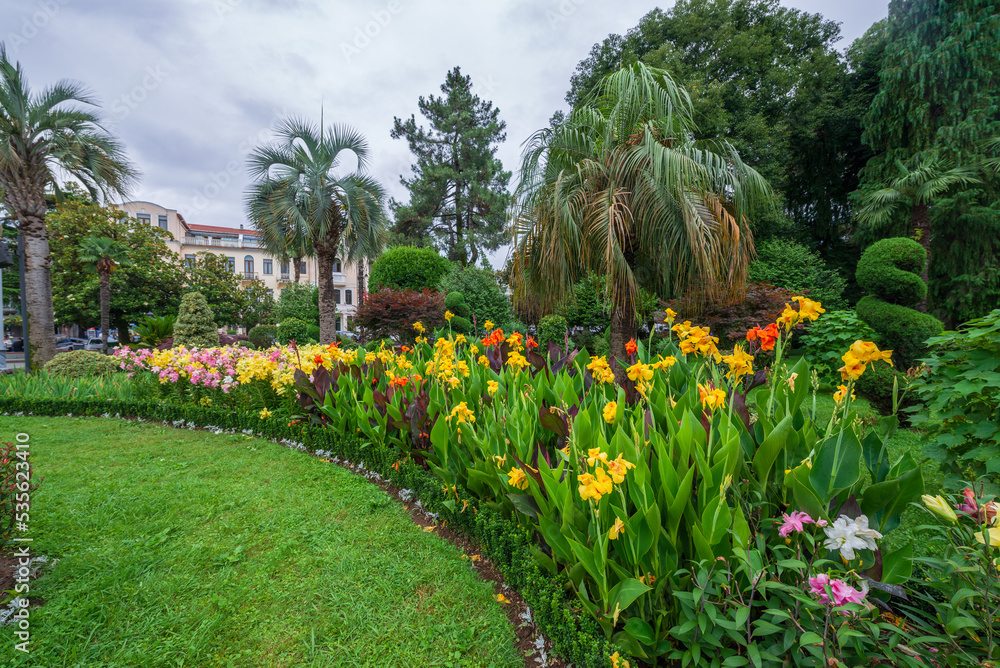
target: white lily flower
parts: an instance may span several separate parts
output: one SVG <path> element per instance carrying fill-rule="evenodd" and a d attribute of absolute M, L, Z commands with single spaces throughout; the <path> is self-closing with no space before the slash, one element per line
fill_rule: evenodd
<path fill-rule="evenodd" d="M 868 518 L 863 515 L 856 520 L 851 519 L 845 515 L 840 515 L 833 525 L 824 528 L 827 538 L 823 546 L 831 550 L 839 550 L 843 559 L 849 561 L 856 558 L 855 549 L 876 549 L 874 537 L 882 538 L 880 533 L 868 528 Z"/>

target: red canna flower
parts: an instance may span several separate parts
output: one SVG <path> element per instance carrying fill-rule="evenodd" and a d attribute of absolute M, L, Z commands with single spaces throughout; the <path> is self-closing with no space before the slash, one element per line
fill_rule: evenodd
<path fill-rule="evenodd" d="M 319 354 L 315 355 L 314 360 L 313 359 L 314 364 L 318 366 L 323 364 L 323 359 L 322 355 Z"/>
<path fill-rule="evenodd" d="M 779 333 L 775 323 L 771 323 L 765 328 L 755 327 L 747 332 L 747 341 L 760 340 L 761 350 L 768 351 L 773 350 Z"/>
<path fill-rule="evenodd" d="M 536 348 L 540 345 L 536 342 L 532 336 L 529 336 L 527 342 L 527 346 L 529 350 Z"/>
<path fill-rule="evenodd" d="M 638 349 L 636 341 L 633 337 L 626 345 L 625 348 L 628 355 L 635 355 Z"/>

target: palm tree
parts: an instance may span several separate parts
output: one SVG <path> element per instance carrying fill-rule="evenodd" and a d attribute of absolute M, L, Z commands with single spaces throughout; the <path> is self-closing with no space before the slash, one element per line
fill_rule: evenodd
<path fill-rule="evenodd" d="M 262 247 L 283 263 L 291 261 L 294 283 L 298 284 L 300 280 L 302 258 L 314 256 L 310 241 L 299 220 L 288 220 L 276 214 L 274 195 L 277 186 L 275 182 L 261 184 L 248 194 L 248 207 L 257 213 L 251 216 L 262 238 Z"/>
<path fill-rule="evenodd" d="M 106 355 L 108 334 L 110 327 L 111 275 L 120 266 L 130 266 L 129 249 L 120 242 L 106 237 L 88 236 L 81 240 L 78 255 L 79 262 L 94 267 L 98 275 L 100 287 L 100 319 L 102 346 L 102 350 Z M 119 337 L 128 334 L 119 332 Z"/>
<path fill-rule="evenodd" d="M 368 162 L 368 144 L 361 134 L 347 126 L 337 125 L 324 129 L 293 117 L 284 121 L 278 131 L 278 141 L 254 149 L 248 158 L 249 175 L 256 181 L 248 190 L 246 203 L 250 220 L 265 236 L 284 228 L 290 251 L 299 235 L 306 239 L 318 261 L 319 285 L 320 339 L 323 344 L 336 340 L 336 308 L 332 278 L 334 263 L 340 249 L 345 248 L 347 263 L 377 253 L 384 243 L 387 231 L 384 209 L 385 194 L 380 184 L 365 173 Z M 353 154 L 357 161 L 357 171 L 341 176 L 337 173 L 346 152 Z"/>
<path fill-rule="evenodd" d="M 606 77 L 589 97 L 562 122 L 535 134 L 526 144 L 516 195 L 512 281 L 516 300 L 531 299 L 548 308 L 572 293 L 574 283 L 589 271 L 606 277 L 611 311 L 611 356 L 625 360 L 625 344 L 637 333 L 637 300 L 640 287 L 662 295 L 686 294 L 702 300 L 737 294 L 744 286 L 754 247 L 746 212 L 770 201 L 770 189 L 761 176 L 742 162 L 734 149 L 725 142 L 694 142 L 691 100 L 666 72 L 637 62 Z"/>
<path fill-rule="evenodd" d="M 860 195 L 857 216 L 859 222 L 874 228 L 882 227 L 890 222 L 901 205 L 908 209 L 910 226 L 913 235 L 925 249 L 927 257 L 921 276 L 927 284 L 931 255 L 932 225 L 930 215 L 930 208 L 935 200 L 947 194 L 955 187 L 966 187 L 980 183 L 979 168 L 972 166 L 954 166 L 944 160 L 932 156 L 923 158 L 911 169 L 898 159 L 895 164 L 900 174 L 883 188 Z M 928 309 L 926 296 L 917 308 L 923 313 Z M 984 169 L 990 166 L 984 163 Z"/>
<path fill-rule="evenodd" d="M 25 262 L 25 288 L 30 329 L 30 347 L 37 364 L 42 365 L 55 355 L 54 316 L 52 296 L 48 234 L 44 220 L 47 209 L 45 195 L 50 186 L 61 195 L 54 171 L 62 171 L 82 183 L 93 198 L 127 195 L 138 174 L 125 158 L 122 145 L 102 128 L 98 115 L 72 103 L 95 106 L 94 100 L 79 83 L 63 81 L 36 94 L 29 88 L 20 64 L 9 61 L 4 45 L 0 42 L 0 189 L 4 191 L 5 204 L 15 217 L 24 240 Z"/>

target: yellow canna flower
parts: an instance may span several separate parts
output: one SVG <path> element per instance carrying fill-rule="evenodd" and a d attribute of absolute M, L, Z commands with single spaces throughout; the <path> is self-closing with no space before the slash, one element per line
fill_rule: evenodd
<path fill-rule="evenodd" d="M 525 472 L 519 468 L 513 468 L 507 474 L 509 478 L 508 483 L 509 485 L 518 489 L 524 490 L 528 489 L 529 484 Z"/>
<path fill-rule="evenodd" d="M 426 329 L 422 322 L 418 321 L 413 324 L 413 329 L 419 333 L 422 334 L 426 332 Z"/>
<path fill-rule="evenodd" d="M 613 423 L 615 419 L 617 409 L 617 405 L 615 401 L 609 401 L 605 406 L 603 410 L 603 416 L 604 420 L 608 423 Z"/>
<path fill-rule="evenodd" d="M 698 388 L 701 402 L 707 410 L 712 411 L 723 408 L 725 404 L 726 394 L 724 390 L 716 388 L 711 388 L 702 384 L 698 384 Z"/>
<path fill-rule="evenodd" d="M 733 378 L 738 382 L 743 376 L 753 374 L 753 365 L 754 357 L 743 350 L 741 346 L 737 344 L 734 348 L 733 354 L 722 357 L 722 361 L 726 363 L 729 367 L 729 371 L 726 375 L 727 378 Z"/>
<path fill-rule="evenodd" d="M 466 402 L 461 402 L 453 408 L 446 420 L 450 423 L 453 418 L 457 419 L 457 424 L 468 423 L 475 423 L 475 417 L 473 411 L 469 409 Z M 453 379 L 455 380 L 457 385 L 457 379 Z"/>
<path fill-rule="evenodd" d="M 446 310 L 445 317 L 447 321 L 450 321 L 454 316 L 454 315 L 450 310 Z"/>
<path fill-rule="evenodd" d="M 497 381 L 492 380 L 487 382 L 488 388 L 488 392 L 490 396 L 494 396 L 498 390 L 499 385 Z"/>
<path fill-rule="evenodd" d="M 512 602 L 508 599 L 501 593 L 502 594 L 496 594 L 494 599 L 498 602 L 502 604 L 508 604 Z"/>
<path fill-rule="evenodd" d="M 783 325 L 786 331 L 790 329 L 800 322 L 801 318 L 799 312 L 791 308 L 787 302 L 784 310 L 777 320 L 777 324 Z"/>
<path fill-rule="evenodd" d="M 509 355 L 506 363 L 509 367 L 521 369 L 530 365 L 525 357 L 516 351 L 511 351 Z"/>
<path fill-rule="evenodd" d="M 612 480 L 616 484 L 622 484 L 629 469 L 634 468 L 634 464 L 623 459 L 622 455 L 620 453 L 615 460 L 607 461 L 608 471 L 611 475 Z"/>
<path fill-rule="evenodd" d="M 480 352 L 478 347 L 476 345 L 472 345 L 469 349 L 471 354 L 474 356 L 479 354 L 478 353 Z"/>
<path fill-rule="evenodd" d="M 676 363 L 676 358 L 669 356 L 665 357 L 661 355 L 658 355 L 659 359 L 658 361 L 651 364 L 649 366 L 654 369 L 667 370 Z"/>
<path fill-rule="evenodd" d="M 606 453 L 601 451 L 599 448 L 593 448 L 588 450 L 588 457 L 587 462 L 589 466 L 595 466 L 599 461 L 605 463 L 608 461 Z"/>
<path fill-rule="evenodd" d="M 612 480 L 607 475 L 603 468 L 598 467 L 595 471 L 594 476 L 588 473 L 580 474 L 579 479 L 580 485 L 578 490 L 582 499 L 585 500 L 591 499 L 598 500 L 604 495 L 610 493 L 613 488 Z"/>
<path fill-rule="evenodd" d="M 677 314 L 676 312 L 669 308 L 665 309 L 665 315 L 668 322 L 672 322 L 676 318 Z"/>
<path fill-rule="evenodd" d="M 837 404 L 841 403 L 845 397 L 847 392 L 847 385 L 838 385 L 838 391 L 834 393 L 833 398 Z M 851 392 L 851 399 L 852 401 L 856 399 L 856 396 L 853 390 Z"/>
<path fill-rule="evenodd" d="M 625 527 L 624 523 L 620 519 L 616 517 L 614 524 L 611 528 L 609 532 L 609 540 L 616 540 L 620 534 L 621 534 Z"/>
<path fill-rule="evenodd" d="M 646 381 L 651 380 L 654 374 L 653 370 L 646 365 L 640 362 L 628 367 L 627 372 L 629 379 L 635 382 Z"/>
<path fill-rule="evenodd" d="M 494 324 L 491 320 L 486 320 L 483 325 L 486 330 L 491 330 L 494 328 Z"/>
<path fill-rule="evenodd" d="M 865 371 L 867 367 L 866 363 L 849 351 L 841 358 L 845 365 L 839 369 L 842 379 L 845 383 L 849 380 L 855 380 L 861 376 Z"/>
<path fill-rule="evenodd" d="M 954 510 L 944 498 L 940 495 L 934 496 L 926 495 L 922 495 L 921 499 L 929 510 L 941 517 L 953 523 L 957 523 L 958 519 Z"/>
<path fill-rule="evenodd" d="M 791 299 L 798 302 L 799 306 L 799 318 L 803 320 L 807 319 L 814 322 L 821 314 L 826 312 L 822 307 L 820 302 L 813 301 L 803 296 L 796 296 Z"/>
<path fill-rule="evenodd" d="M 477 361 L 481 365 L 485 367 L 489 367 L 490 363 L 489 359 L 484 355 L 480 355 Z"/>

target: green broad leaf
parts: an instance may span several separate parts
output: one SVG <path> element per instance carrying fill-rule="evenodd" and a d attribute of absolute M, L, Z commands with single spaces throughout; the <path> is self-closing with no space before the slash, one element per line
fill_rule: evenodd
<path fill-rule="evenodd" d="M 605 598 L 607 587 L 607 578 L 603 568 L 599 568 L 597 559 L 593 550 L 575 540 L 569 540 L 569 545 L 573 553 L 597 585 L 599 590 L 601 599 Z"/>
<path fill-rule="evenodd" d="M 953 594 L 950 603 L 952 607 L 957 607 L 960 602 L 970 598 L 982 597 L 980 593 L 974 590 L 967 588 L 961 588 Z"/>
<path fill-rule="evenodd" d="M 798 641 L 800 645 L 816 645 L 822 643 L 822 638 L 817 634 L 813 632 L 807 632 L 798 637 Z"/>
<path fill-rule="evenodd" d="M 732 522 L 732 515 L 724 496 L 716 496 L 707 504 L 701 518 L 703 535 L 710 545 L 716 545 L 726 536 Z"/>
<path fill-rule="evenodd" d="M 913 551 L 912 543 L 908 543 L 898 549 L 882 556 L 883 571 L 881 581 L 887 584 L 902 585 L 909 581 L 912 575 L 913 565 L 912 555 Z"/>
<path fill-rule="evenodd" d="M 827 505 L 823 503 L 814 490 L 810 482 L 810 469 L 805 465 L 800 465 L 793 470 L 786 480 L 791 487 L 796 507 L 814 518 L 823 517 L 826 512 Z"/>
<path fill-rule="evenodd" d="M 950 621 L 946 626 L 947 633 L 952 635 L 963 629 L 979 629 L 981 626 L 978 620 L 967 616 L 957 616 Z"/>
<path fill-rule="evenodd" d="M 539 518 L 539 508 L 533 496 L 529 494 L 516 494 L 510 493 L 506 496 L 511 499 L 512 503 L 519 512 L 536 520 Z"/>
<path fill-rule="evenodd" d="M 634 578 L 623 581 L 613 587 L 609 593 L 608 600 L 608 605 L 609 615 L 613 615 L 616 609 L 620 613 L 625 611 L 638 597 L 651 590 L 651 588 Z M 646 644 L 653 644 L 651 640 Z"/>
<path fill-rule="evenodd" d="M 777 424 L 764 439 L 754 456 L 753 462 L 758 481 L 763 485 L 768 481 L 770 472 L 779 454 L 791 442 L 798 441 L 793 432 L 793 417 L 789 414 Z"/>
<path fill-rule="evenodd" d="M 655 642 L 655 635 L 651 626 L 640 618 L 636 617 L 627 619 L 623 632 L 645 645 L 653 645 Z"/>
<path fill-rule="evenodd" d="M 559 525 L 553 522 L 544 516 L 538 518 L 540 532 L 552 551 L 559 559 L 563 563 L 571 563 L 575 561 L 574 556 L 567 539 L 563 534 Z"/>
<path fill-rule="evenodd" d="M 862 453 L 861 445 L 852 431 L 844 430 L 822 442 L 818 447 L 809 476 L 809 480 L 813 489 L 823 504 L 828 504 L 837 493 L 854 485 L 860 477 L 860 468 Z"/>
<path fill-rule="evenodd" d="M 749 657 L 752 663 L 756 668 L 760 668 L 762 665 L 762 661 L 759 648 L 756 643 L 752 643 L 747 648 Z"/>
<path fill-rule="evenodd" d="M 722 664 L 722 666 L 735 668 L 748 665 L 751 662 L 745 657 L 736 655 L 727 658 Z"/>

